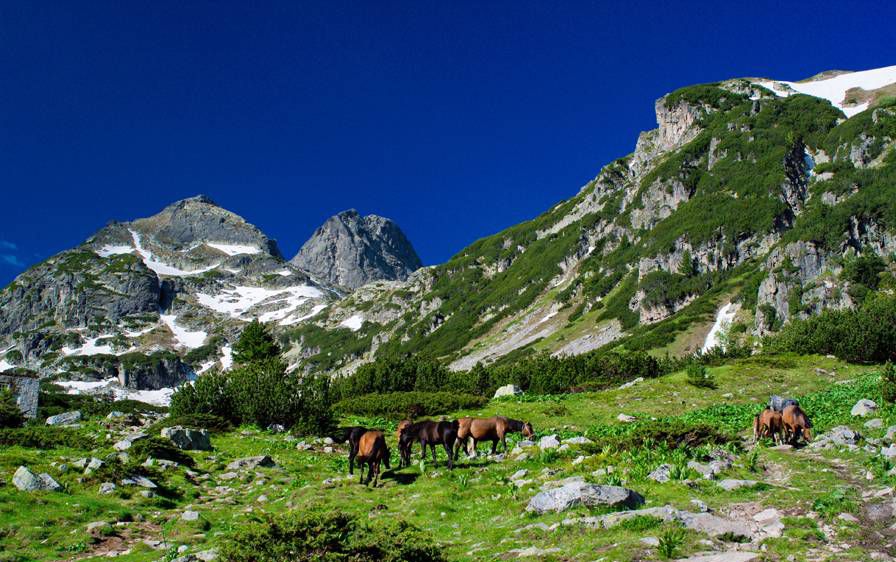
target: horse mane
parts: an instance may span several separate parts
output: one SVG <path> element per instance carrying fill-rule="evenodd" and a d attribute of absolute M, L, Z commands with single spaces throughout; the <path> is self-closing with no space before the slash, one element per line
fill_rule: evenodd
<path fill-rule="evenodd" d="M 522 431 L 524 425 L 524 421 L 508 418 L 507 419 L 508 429 L 513 432 Z"/>

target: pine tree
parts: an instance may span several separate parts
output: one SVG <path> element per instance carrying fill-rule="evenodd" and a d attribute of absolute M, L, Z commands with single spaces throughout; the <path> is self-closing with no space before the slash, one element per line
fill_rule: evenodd
<path fill-rule="evenodd" d="M 16 401 L 11 391 L 7 389 L 0 389 L 0 428 L 20 427 L 24 424 L 25 418 Z"/>
<path fill-rule="evenodd" d="M 233 360 L 238 366 L 273 358 L 279 358 L 281 350 L 274 338 L 265 326 L 255 319 L 245 327 L 238 341 L 233 347 Z"/>
<path fill-rule="evenodd" d="M 687 277 L 691 277 L 696 276 L 697 272 L 693 258 L 691 252 L 685 249 L 679 269 L 679 273 Z"/>

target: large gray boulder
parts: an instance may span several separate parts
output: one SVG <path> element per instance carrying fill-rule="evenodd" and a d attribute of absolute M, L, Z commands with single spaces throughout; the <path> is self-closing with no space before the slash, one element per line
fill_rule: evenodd
<path fill-rule="evenodd" d="M 204 429 L 195 429 L 185 428 L 181 426 L 172 426 L 174 427 L 163 428 L 160 436 L 170 439 L 178 448 L 186 450 L 212 450 L 208 431 Z"/>
<path fill-rule="evenodd" d="M 618 486 L 597 485 L 574 481 L 553 489 L 540 492 L 531 499 L 526 510 L 540 514 L 551 512 L 561 512 L 580 505 L 591 507 L 601 506 L 635 508 L 644 503 L 644 499 L 637 492 Z"/>
<path fill-rule="evenodd" d="M 77 423 L 82 419 L 82 415 L 80 411 L 72 411 L 48 417 L 46 420 L 46 425 L 71 425 Z"/>
<path fill-rule="evenodd" d="M 423 265 L 413 247 L 399 227 L 389 219 L 373 215 L 363 217 L 354 209 L 338 213 L 319 227 L 291 261 L 293 265 L 330 284 L 353 289 L 377 280 L 404 280 Z"/>
<path fill-rule="evenodd" d="M 512 384 L 508 384 L 497 389 L 493 397 L 494 398 L 499 398 L 507 396 L 515 396 L 523 394 L 523 391 L 517 386 Z"/>
<path fill-rule="evenodd" d="M 52 491 L 56 491 L 62 489 L 61 485 L 57 482 L 47 473 L 36 474 L 24 466 L 20 466 L 14 474 L 12 482 L 16 488 L 22 491 L 39 491 L 43 490 Z"/>
<path fill-rule="evenodd" d="M 118 451 L 125 451 L 131 448 L 134 442 L 148 437 L 147 433 L 140 432 L 135 433 L 125 437 L 113 445 L 113 448 Z"/>

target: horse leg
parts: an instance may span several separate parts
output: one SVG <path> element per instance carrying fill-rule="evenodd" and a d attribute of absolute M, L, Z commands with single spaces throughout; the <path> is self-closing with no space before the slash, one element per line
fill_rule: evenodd
<path fill-rule="evenodd" d="M 446 440 L 443 444 L 447 454 L 448 458 L 448 468 L 453 470 L 453 456 L 452 445 Z"/>
<path fill-rule="evenodd" d="M 430 445 L 431 454 L 433 459 L 434 466 L 437 465 L 436 442 L 431 442 Z"/>
<path fill-rule="evenodd" d="M 374 477 L 373 486 L 375 489 L 378 485 L 378 481 L 380 472 L 380 461 L 376 461 L 373 465 Z"/>
<path fill-rule="evenodd" d="M 353 476 L 354 464 L 355 458 L 357 454 L 357 450 L 353 449 L 355 448 L 350 448 L 349 457 L 349 474 Z"/>
<path fill-rule="evenodd" d="M 364 485 L 364 461 L 360 462 L 358 467 L 359 469 L 360 480 L 360 484 Z"/>
<path fill-rule="evenodd" d="M 496 436 L 492 441 L 491 453 L 489 454 L 494 455 L 496 454 L 497 445 L 499 441 L 499 440 Z"/>

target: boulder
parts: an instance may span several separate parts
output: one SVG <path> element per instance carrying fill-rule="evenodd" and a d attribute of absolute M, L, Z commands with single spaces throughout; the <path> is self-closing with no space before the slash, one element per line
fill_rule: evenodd
<path fill-rule="evenodd" d="M 142 487 L 149 489 L 156 489 L 157 485 L 149 479 L 143 476 L 133 475 L 120 481 L 121 486 L 134 486 L 134 485 Z"/>
<path fill-rule="evenodd" d="M 851 410 L 851 415 L 855 417 L 864 417 L 875 412 L 878 407 L 876 403 L 868 399 L 861 399 L 855 404 Z"/>
<path fill-rule="evenodd" d="M 664 483 L 670 481 L 671 477 L 672 465 L 668 464 L 662 464 L 648 474 L 648 478 L 657 482 Z"/>
<path fill-rule="evenodd" d="M 508 384 L 497 389 L 493 397 L 494 398 L 498 398 L 506 396 L 515 396 L 523 394 L 523 391 L 517 386 L 512 384 Z"/>
<path fill-rule="evenodd" d="M 31 470 L 24 466 L 20 466 L 14 474 L 12 481 L 15 487 L 22 491 L 56 491 L 62 488 L 50 475 L 45 473 L 35 474 Z"/>
<path fill-rule="evenodd" d="M 170 439 L 178 448 L 186 450 L 212 450 L 208 431 L 205 429 L 195 429 L 185 428 L 181 426 L 172 426 L 174 427 L 163 428 L 161 432 L 161 436 Z"/>
<path fill-rule="evenodd" d="M 749 480 L 725 479 L 718 482 L 718 486 L 727 491 L 731 491 L 742 488 L 753 487 L 759 483 L 757 481 Z"/>
<path fill-rule="evenodd" d="M 878 429 L 883 427 L 883 420 L 879 418 L 875 418 L 868 421 L 863 426 L 868 429 Z"/>
<path fill-rule="evenodd" d="M 862 436 L 847 426 L 836 426 L 826 433 L 818 436 L 818 438 L 813 441 L 810 446 L 814 448 L 823 448 L 832 446 L 841 447 L 855 447 Z"/>
<path fill-rule="evenodd" d="M 634 491 L 618 486 L 596 485 L 580 482 L 570 482 L 562 486 L 549 490 L 540 492 L 531 499 L 526 510 L 540 514 L 551 512 L 561 512 L 573 507 L 581 505 L 589 507 L 603 506 L 635 508 L 644 503 L 644 498 Z"/>
<path fill-rule="evenodd" d="M 550 449 L 554 449 L 559 447 L 560 443 L 556 435 L 548 435 L 541 438 L 538 443 L 538 447 L 543 450 Z"/>
<path fill-rule="evenodd" d="M 248 470 L 255 469 L 259 467 L 272 467 L 276 465 L 269 455 L 263 455 L 261 456 L 249 457 L 236 460 L 227 465 L 227 469 L 232 470 Z"/>
<path fill-rule="evenodd" d="M 79 422 L 82 418 L 82 413 L 79 411 L 70 411 L 64 413 L 48 417 L 46 420 L 46 425 L 70 425 Z"/>
<path fill-rule="evenodd" d="M 115 443 L 113 446 L 114 449 L 120 451 L 124 451 L 130 448 L 133 444 L 135 442 L 141 439 L 145 439 L 149 436 L 145 433 L 139 432 L 130 435 Z"/>

